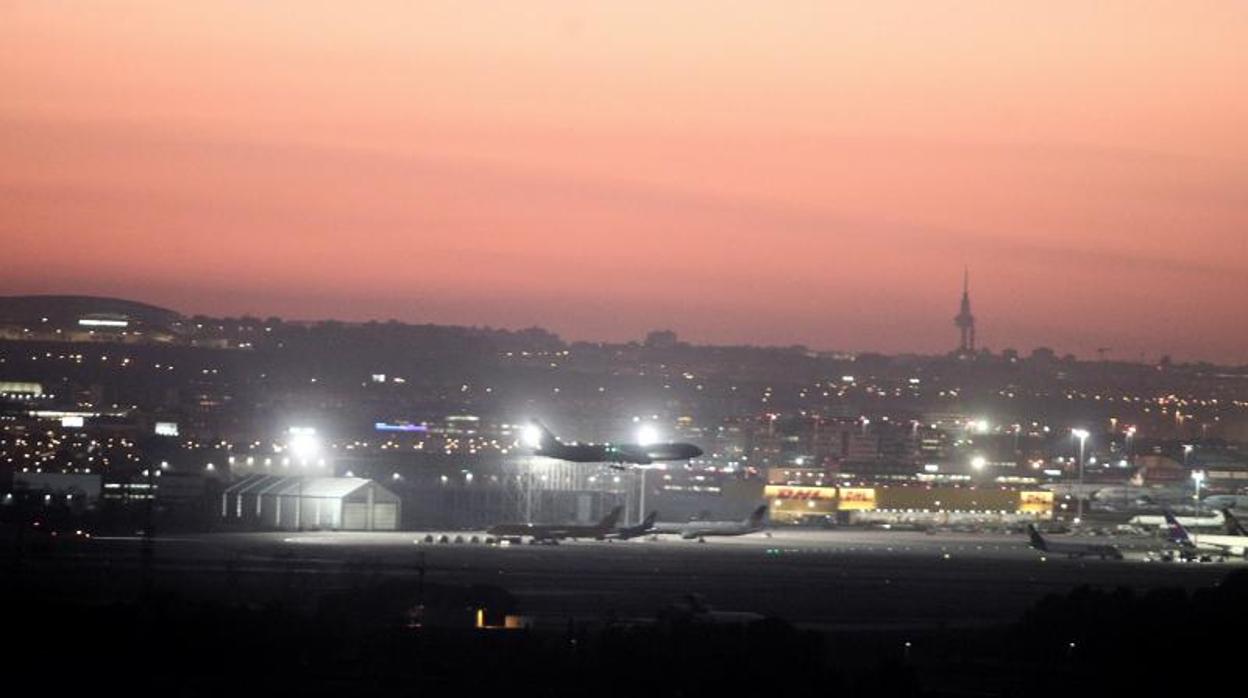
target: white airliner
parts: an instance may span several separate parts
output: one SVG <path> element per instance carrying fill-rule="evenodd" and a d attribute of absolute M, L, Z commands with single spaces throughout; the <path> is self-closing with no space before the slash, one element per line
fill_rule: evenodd
<path fill-rule="evenodd" d="M 1207 508 L 1214 509 L 1233 509 L 1248 510 L 1248 495 L 1222 494 L 1206 496 L 1202 501 L 1202 505 Z"/>
<path fill-rule="evenodd" d="M 650 532 L 654 534 L 678 534 L 682 538 L 688 540 L 696 539 L 701 540 L 709 536 L 738 536 L 760 531 L 764 528 L 763 521 L 767 511 L 767 505 L 762 505 L 753 511 L 750 516 L 741 521 L 695 521 L 684 523 L 656 523 Z"/>
<path fill-rule="evenodd" d="M 1123 556 L 1120 550 L 1112 545 L 1092 543 L 1082 543 L 1067 541 L 1052 541 L 1044 538 L 1032 524 L 1027 524 L 1031 547 L 1039 551 L 1056 555 L 1065 555 L 1072 558 L 1090 556 L 1100 557 L 1102 559 L 1111 559 L 1122 560 Z"/>
<path fill-rule="evenodd" d="M 1169 529 L 1171 540 L 1187 551 L 1210 552 L 1215 553 L 1223 557 L 1245 557 L 1248 550 L 1248 536 L 1240 535 L 1234 535 L 1190 534 L 1171 512 L 1166 511 L 1165 516 Z"/>
<path fill-rule="evenodd" d="M 1188 517 L 1182 516 L 1176 517 L 1178 522 L 1187 528 L 1222 528 L 1226 522 L 1223 514 L 1219 512 L 1209 516 L 1200 516 Z M 1131 525 L 1161 528 L 1169 525 L 1164 515 L 1151 515 L 1144 514 L 1131 517 L 1127 522 Z"/>

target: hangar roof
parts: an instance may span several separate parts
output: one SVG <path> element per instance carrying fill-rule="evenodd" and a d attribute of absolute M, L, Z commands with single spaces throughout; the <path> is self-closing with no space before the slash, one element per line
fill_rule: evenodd
<path fill-rule="evenodd" d="M 350 477 L 285 477 L 259 474 L 249 476 L 227 488 L 226 492 L 231 494 L 284 495 L 320 498 L 343 498 L 375 482 L 369 479 Z M 378 484 L 378 488 L 388 500 L 394 496 Z"/>

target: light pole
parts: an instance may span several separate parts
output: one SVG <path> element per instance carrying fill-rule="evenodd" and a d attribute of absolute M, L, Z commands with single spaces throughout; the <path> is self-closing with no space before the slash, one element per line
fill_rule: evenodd
<path fill-rule="evenodd" d="M 640 492 L 639 496 L 638 513 L 639 517 L 638 522 L 639 524 L 644 521 L 645 513 L 646 479 L 648 468 L 639 467 Z"/>
<path fill-rule="evenodd" d="M 1191 477 L 1194 483 L 1195 491 L 1194 496 L 1197 516 L 1201 513 L 1201 508 L 1200 491 L 1205 475 L 1204 471 L 1199 470 L 1191 472 Z"/>
<path fill-rule="evenodd" d="M 311 427 L 291 427 L 288 431 L 288 449 L 295 458 L 297 467 L 299 468 L 296 507 L 295 506 L 296 527 L 299 532 L 303 530 L 302 506 L 304 482 L 308 461 L 317 456 L 321 449 L 321 445 L 315 429 Z"/>
<path fill-rule="evenodd" d="M 1081 524 L 1083 519 L 1084 477 L 1084 461 L 1085 443 L 1090 433 L 1085 429 L 1072 429 L 1072 435 L 1079 439 L 1078 476 L 1077 512 L 1076 523 Z"/>
<path fill-rule="evenodd" d="M 636 442 L 644 448 L 659 441 L 658 429 L 652 424 L 643 424 L 637 429 Z M 646 514 L 645 505 L 647 466 L 638 466 L 640 488 L 638 502 L 638 523 L 643 522 Z"/>

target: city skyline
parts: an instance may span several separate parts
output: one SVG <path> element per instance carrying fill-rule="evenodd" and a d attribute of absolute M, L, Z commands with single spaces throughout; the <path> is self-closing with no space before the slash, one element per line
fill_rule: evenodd
<path fill-rule="evenodd" d="M 566 338 L 623 341 L 666 326 L 695 342 L 807 346 L 834 350 L 939 353 L 951 350 L 949 321 L 964 264 L 975 274 L 977 343 L 995 351 L 1046 346 L 1088 357 L 1107 346 L 1109 358 L 1248 361 L 1248 327 L 1237 321 L 1248 293 L 1248 212 L 1238 193 L 1248 185 L 1244 59 L 1236 41 L 1248 25 L 1248 11 L 1236 3 L 1211 3 L 1194 10 L 1163 3 L 1116 2 L 1053 8 L 1023 2 L 970 4 L 940 9 L 898 1 L 848 9 L 805 3 L 780 13 L 766 3 L 602 6 L 552 0 L 536 4 L 394 5 L 375 15 L 343 6 L 126 4 L 105 12 L 51 4 L 6 7 L 0 31 L 11 56 L 0 64 L 10 97 L 1 107 L 0 239 L 20 256 L 0 285 L 0 294 L 77 293 L 139 299 L 192 313 L 550 328 Z"/>
<path fill-rule="evenodd" d="M 496 326 L 458 322 L 442 323 L 371 317 L 362 319 L 327 317 L 304 318 L 279 316 L 267 313 L 214 314 L 210 313 L 190 313 L 148 302 L 144 299 L 66 294 L 41 294 L 0 297 L 0 325 L 5 321 L 5 301 L 18 301 L 19 305 L 11 308 L 7 321 L 11 329 L 41 324 L 45 332 L 28 336 L 37 339 L 68 321 L 74 328 L 85 322 L 79 315 L 76 325 L 72 312 L 83 312 L 95 302 L 101 305 L 92 313 L 122 313 L 121 317 L 132 310 L 131 305 L 145 306 L 154 311 L 172 312 L 188 320 L 198 317 L 214 320 L 243 319 L 263 323 L 271 319 L 284 323 L 309 326 L 325 323 L 359 326 L 375 323 L 396 322 L 411 326 L 431 325 L 517 332 L 534 329 L 551 333 L 564 343 L 584 342 L 605 345 L 650 343 L 653 335 L 662 335 L 658 341 L 662 344 L 673 341 L 696 347 L 744 347 L 784 349 L 798 347 L 828 355 L 874 354 L 936 358 L 942 356 L 971 360 L 977 356 L 1003 356 L 1012 351 L 1020 358 L 1026 358 L 1036 352 L 1046 352 L 1055 357 L 1073 357 L 1078 360 L 1112 361 L 1125 364 L 1146 364 L 1175 361 L 1176 357 L 1169 354 L 1132 357 L 1112 356 L 1110 347 L 1098 348 L 1092 352 L 1095 356 L 1079 355 L 1060 346 L 1042 344 L 1031 347 L 1006 346 L 998 350 L 978 345 L 976 339 L 976 319 L 971 310 L 969 271 L 965 269 L 960 309 L 952 324 L 958 336 L 952 349 L 930 351 L 903 351 L 889 352 L 872 349 L 849 351 L 844 348 L 757 342 L 721 343 L 684 336 L 674 327 L 650 327 L 637 336 L 609 339 L 594 337 L 566 337 L 544 325 L 516 326 Z M 39 312 L 27 301 L 49 301 L 55 304 L 68 301 L 80 310 L 53 305 Z M 1177 357 L 1180 363 L 1218 363 L 1209 359 Z M 54 314 L 56 318 L 38 317 L 39 313 Z M 1229 363 L 1224 366 L 1248 365 Z"/>

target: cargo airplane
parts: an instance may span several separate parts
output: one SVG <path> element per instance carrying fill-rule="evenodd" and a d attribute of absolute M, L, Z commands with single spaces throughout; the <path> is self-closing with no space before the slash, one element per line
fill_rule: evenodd
<path fill-rule="evenodd" d="M 1248 536 L 1248 530 L 1242 524 L 1229 508 L 1224 508 L 1222 512 L 1228 534 L 1238 536 Z"/>
<path fill-rule="evenodd" d="M 663 461 L 688 460 L 702 455 L 703 450 L 693 444 L 677 442 L 582 444 L 576 443 L 564 444 L 541 422 L 535 421 L 524 430 L 524 441 L 536 455 L 575 463 L 604 463 L 615 469 L 625 469 L 630 465 L 644 466 Z"/>
<path fill-rule="evenodd" d="M 1242 535 L 1226 535 L 1190 534 L 1171 512 L 1167 510 L 1164 514 L 1168 525 L 1171 540 L 1179 546 L 1181 552 L 1189 554 L 1194 553 L 1214 553 L 1223 558 L 1230 557 L 1243 557 L 1248 556 L 1248 536 Z"/>
<path fill-rule="evenodd" d="M 685 523 L 663 523 L 655 524 L 652 530 L 653 534 L 678 534 L 682 539 L 691 540 L 696 539 L 700 541 L 709 536 L 738 536 L 760 531 L 764 528 L 764 519 L 768 509 L 767 505 L 761 505 L 752 512 L 746 519 L 739 521 L 693 521 Z"/>
<path fill-rule="evenodd" d="M 1222 509 L 1232 508 L 1237 509 L 1248 509 L 1248 495 L 1219 494 L 1207 496 L 1202 502 L 1203 506 L 1207 508 Z"/>
<path fill-rule="evenodd" d="M 643 536 L 651 532 L 655 525 L 657 517 L 657 512 L 652 511 L 638 524 L 631 526 L 620 527 L 614 532 L 607 534 L 606 538 L 610 540 L 627 540 Z"/>
<path fill-rule="evenodd" d="M 617 505 L 602 520 L 594 524 L 528 524 L 520 523 L 498 524 L 488 529 L 486 533 L 500 539 L 519 543 L 526 537 L 533 543 L 545 543 L 554 544 L 563 539 L 584 539 L 603 540 L 616 533 L 616 526 L 623 508 Z"/>
<path fill-rule="evenodd" d="M 1055 555 L 1065 555 L 1071 558 L 1094 556 L 1104 559 L 1111 559 L 1120 560 L 1124 559 L 1120 550 L 1112 545 L 1092 543 L 1083 543 L 1067 541 L 1052 541 L 1043 537 L 1033 524 L 1027 524 L 1030 541 L 1030 546 L 1038 551 Z"/>

